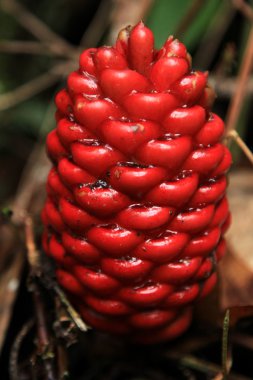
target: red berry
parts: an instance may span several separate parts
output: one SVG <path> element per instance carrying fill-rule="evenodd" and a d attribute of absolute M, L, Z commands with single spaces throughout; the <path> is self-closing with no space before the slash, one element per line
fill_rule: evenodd
<path fill-rule="evenodd" d="M 150 79 L 154 86 L 157 91 L 165 91 L 170 89 L 171 85 L 179 79 L 188 72 L 188 64 L 186 60 L 181 58 L 175 57 L 162 58 L 157 61 L 152 67 L 150 74 Z"/>
<path fill-rule="evenodd" d="M 104 47 L 99 48 L 94 55 L 94 60 L 96 68 L 99 73 L 103 72 L 106 69 L 113 69 L 120 70 L 127 69 L 128 66 L 126 61 L 122 54 L 119 53 L 115 48 L 111 47 L 104 46 Z"/>
<path fill-rule="evenodd" d="M 148 29 L 141 21 L 132 29 L 130 34 L 129 41 L 129 56 L 130 66 L 137 71 L 142 74 L 148 73 L 151 64 L 153 60 L 154 50 L 154 38 L 153 34 L 150 29 Z"/>
<path fill-rule="evenodd" d="M 203 94 L 206 84 L 207 80 L 206 75 L 207 74 L 199 72 L 195 72 L 193 73 L 183 77 L 178 81 L 176 83 L 172 84 L 171 89 L 172 93 L 179 97 L 185 105 L 191 105 L 199 101 L 200 98 Z"/>
<path fill-rule="evenodd" d="M 118 102 L 125 96 L 133 92 L 146 92 L 150 88 L 150 84 L 148 80 L 143 76 L 135 71 L 127 69 L 125 70 L 106 69 L 101 73 L 100 83 L 103 91 L 105 95 Z"/>
<path fill-rule="evenodd" d="M 80 56 L 79 68 L 68 76 L 66 89 L 61 90 L 55 97 L 57 127 L 47 137 L 47 151 L 53 163 L 47 182 L 47 198 L 42 214 L 44 229 L 42 241 L 44 251 L 56 263 L 56 276 L 59 283 L 65 290 L 86 323 L 99 330 L 122 336 L 135 342 L 148 344 L 174 339 L 185 331 L 190 324 L 194 302 L 210 293 L 216 282 L 215 264 L 223 257 L 226 249 L 224 236 L 231 219 L 226 194 L 227 181 L 225 175 L 231 164 L 231 154 L 221 141 L 224 131 L 224 122 L 210 111 L 215 95 L 207 82 L 208 73 L 191 71 L 191 58 L 183 44 L 170 36 L 159 51 L 154 51 L 154 38 L 152 32 L 141 22 L 132 28 L 128 26 L 120 32 L 115 47 L 103 47 L 84 50 Z"/>
<path fill-rule="evenodd" d="M 71 96 L 73 97 L 78 94 L 95 95 L 100 95 L 101 93 L 100 89 L 97 83 L 94 79 L 94 77 L 92 77 L 86 73 L 73 72 L 68 76 L 67 80 L 67 84 L 68 90 Z"/>
<path fill-rule="evenodd" d="M 127 96 L 126 96 L 122 104 L 128 113 L 129 116 L 134 120 L 145 119 L 149 120 L 158 121 L 162 119 L 169 113 L 174 109 L 180 105 L 180 101 L 174 96 L 168 93 L 133 93 Z"/>
<path fill-rule="evenodd" d="M 93 48 L 89 48 L 91 49 L 84 50 L 81 54 L 79 59 L 79 63 L 80 69 L 83 73 L 87 73 L 91 75 L 96 75 L 96 68 L 94 62 L 94 55 L 97 49 Z"/>

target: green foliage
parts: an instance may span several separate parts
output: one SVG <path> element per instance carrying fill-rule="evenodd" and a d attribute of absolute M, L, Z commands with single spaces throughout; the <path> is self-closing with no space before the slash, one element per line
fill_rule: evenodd
<path fill-rule="evenodd" d="M 156 0 L 147 20 L 147 26 L 151 28 L 154 33 L 156 43 L 158 48 L 161 47 L 169 35 L 173 35 L 184 15 L 191 4 L 191 2 L 187 0 Z"/>
<path fill-rule="evenodd" d="M 177 37 L 176 33 L 184 17 L 192 6 L 194 1 L 184 0 L 156 0 L 147 20 L 147 25 L 153 30 L 158 48 L 162 45 L 169 35 L 174 35 Z M 203 4 L 201 8 L 190 24 L 190 26 L 187 30 L 187 33 L 180 37 L 187 46 L 188 49 L 191 53 L 197 45 L 203 33 L 208 26 L 218 8 L 221 4 L 220 0 L 208 0 L 203 2 Z"/>
<path fill-rule="evenodd" d="M 17 129 L 19 132 L 31 137 L 36 138 L 38 135 L 42 121 L 48 105 L 45 101 L 43 102 L 38 96 L 24 103 L 19 105 L 15 108 L 15 112 L 9 114 L 8 122 L 9 126 L 9 133 L 14 133 Z"/>

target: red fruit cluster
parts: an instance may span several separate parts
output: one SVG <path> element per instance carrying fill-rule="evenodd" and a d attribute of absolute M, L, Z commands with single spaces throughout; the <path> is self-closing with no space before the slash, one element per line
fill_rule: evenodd
<path fill-rule="evenodd" d="M 170 37 L 159 51 L 154 50 L 154 40 L 152 32 L 141 23 L 132 28 L 127 28 L 121 31 L 114 47 L 104 47 L 86 50 L 80 55 L 80 68 L 68 76 L 67 87 L 56 95 L 57 115 L 57 127 L 48 135 L 47 142 L 48 153 L 54 165 L 48 176 L 47 189 L 47 199 L 43 212 L 44 231 L 43 244 L 45 252 L 55 260 L 57 280 L 67 292 L 87 323 L 100 330 L 128 336 L 138 342 L 151 343 L 174 338 L 183 332 L 190 324 L 193 302 L 209 293 L 216 281 L 215 266 L 226 250 L 223 235 L 229 223 L 229 211 L 225 193 L 227 184 L 225 175 L 231 163 L 231 157 L 227 148 L 220 142 L 224 131 L 224 124 L 218 116 L 209 111 L 214 97 L 207 83 L 207 73 L 192 71 L 190 58 L 183 44 Z"/>

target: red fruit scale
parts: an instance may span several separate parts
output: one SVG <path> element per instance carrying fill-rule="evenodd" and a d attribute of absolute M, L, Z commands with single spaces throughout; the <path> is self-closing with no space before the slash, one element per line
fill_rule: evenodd
<path fill-rule="evenodd" d="M 44 226 L 43 245 L 46 254 L 55 261 L 57 278 L 60 284 L 67 292 L 86 323 L 99 330 L 125 336 L 137 342 L 152 343 L 172 339 L 184 332 L 190 324 L 194 302 L 208 294 L 216 283 L 216 264 L 225 253 L 225 244 L 223 235 L 229 224 L 230 217 L 226 195 L 227 182 L 225 175 L 231 164 L 231 156 L 227 148 L 220 142 L 225 128 L 222 120 L 209 110 L 213 95 L 207 83 L 207 74 L 192 70 L 190 58 L 184 45 L 170 36 L 161 49 L 155 51 L 153 33 L 140 22 L 132 29 L 128 27 L 120 32 L 114 47 L 104 47 L 88 49 L 81 54 L 79 68 L 68 76 L 67 87 L 56 95 L 57 126 L 47 137 L 47 151 L 53 163 L 47 182 L 47 199 L 42 213 Z"/>

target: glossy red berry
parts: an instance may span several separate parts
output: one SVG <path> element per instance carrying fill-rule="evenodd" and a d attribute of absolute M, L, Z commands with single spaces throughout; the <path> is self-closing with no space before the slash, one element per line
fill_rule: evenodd
<path fill-rule="evenodd" d="M 68 76 L 67 87 L 56 95 L 56 129 L 49 133 L 47 139 L 47 151 L 53 163 L 47 182 L 47 198 L 42 214 L 44 228 L 43 239 L 43 250 L 56 262 L 56 276 L 59 283 L 66 291 L 86 323 L 99 330 L 119 335 L 140 343 L 154 343 L 175 338 L 184 332 L 190 324 L 194 302 L 206 296 L 214 287 L 217 277 L 215 272 L 216 262 L 222 258 L 226 249 L 223 235 L 230 223 L 230 215 L 226 195 L 227 182 L 225 175 L 231 164 L 231 156 L 227 148 L 220 142 L 225 128 L 222 120 L 210 111 L 215 95 L 207 83 L 207 73 L 192 71 L 190 57 L 182 43 L 170 36 L 159 51 L 154 51 L 154 38 L 152 32 L 141 22 L 133 28 L 127 27 L 120 32 L 115 46 L 87 49 L 80 55 L 79 68 Z"/>

